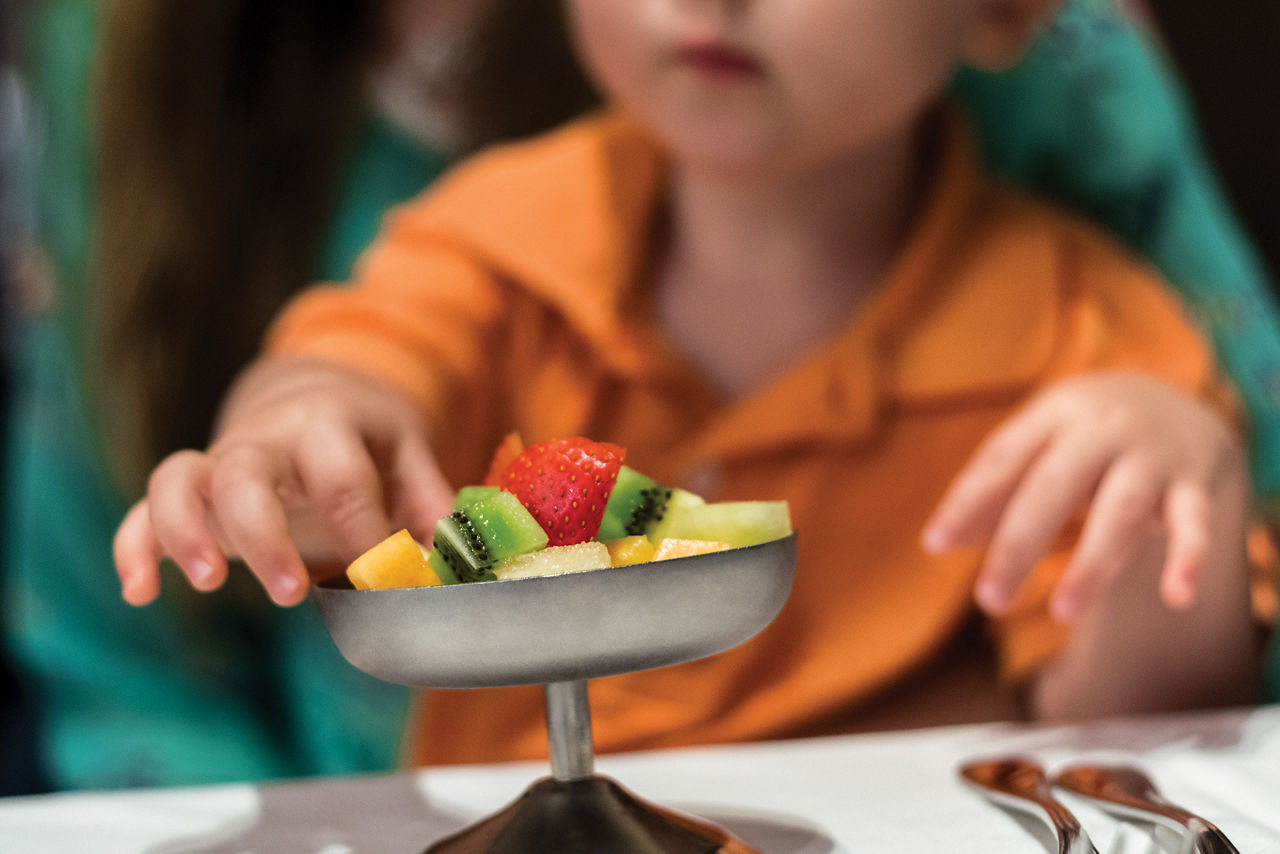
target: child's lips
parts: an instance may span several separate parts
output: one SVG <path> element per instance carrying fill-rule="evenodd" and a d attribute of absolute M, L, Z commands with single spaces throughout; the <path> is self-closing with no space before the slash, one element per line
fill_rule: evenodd
<path fill-rule="evenodd" d="M 732 46 L 716 42 L 691 42 L 680 47 L 677 52 L 678 59 L 684 65 L 707 76 L 725 80 L 754 78 L 761 76 L 764 70 L 762 64 L 748 53 Z"/>

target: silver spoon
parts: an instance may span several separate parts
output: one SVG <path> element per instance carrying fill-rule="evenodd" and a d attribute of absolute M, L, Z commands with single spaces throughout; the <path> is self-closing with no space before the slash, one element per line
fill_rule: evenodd
<path fill-rule="evenodd" d="M 1099 807 L 1119 817 L 1139 820 L 1172 830 L 1185 841 L 1180 854 L 1238 854 L 1238 850 L 1215 825 L 1199 816 L 1169 802 L 1159 792 L 1152 781 L 1141 770 L 1126 766 L 1078 765 L 1061 770 L 1054 778 L 1053 784 L 1097 803 Z"/>
<path fill-rule="evenodd" d="M 1056 833 L 1058 844 L 1058 854 L 1099 854 L 1076 817 L 1064 805 L 1055 799 L 1043 768 L 1035 761 L 1026 757 L 1005 757 L 966 763 L 959 770 L 961 777 L 994 803 L 1029 814 L 1046 822 Z"/>

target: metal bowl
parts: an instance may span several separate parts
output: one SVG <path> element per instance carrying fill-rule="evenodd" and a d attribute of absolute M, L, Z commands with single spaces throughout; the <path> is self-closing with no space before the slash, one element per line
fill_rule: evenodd
<path fill-rule="evenodd" d="M 758 633 L 773 620 L 790 594 L 796 563 L 796 534 L 786 538 L 745 548 L 650 563 L 555 576 L 420 588 L 356 591 L 339 579 L 317 585 L 313 592 L 330 633 L 344 657 L 357 668 L 390 682 L 439 688 L 469 688 L 571 681 L 664 666 L 706 657 L 737 646 Z"/>

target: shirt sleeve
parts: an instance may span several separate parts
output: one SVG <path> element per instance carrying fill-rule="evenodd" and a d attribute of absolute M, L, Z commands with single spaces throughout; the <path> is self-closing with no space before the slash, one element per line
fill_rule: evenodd
<path fill-rule="evenodd" d="M 435 432 L 442 426 L 447 413 L 456 421 L 458 406 L 476 408 L 486 399 L 485 390 L 494 386 L 487 368 L 488 342 L 498 335 L 502 311 L 501 290 L 495 276 L 481 264 L 419 223 L 417 201 L 392 213 L 382 234 L 358 261 L 350 288 L 322 284 L 304 292 L 289 303 L 273 327 L 267 342 L 267 353 L 308 356 L 337 362 L 380 378 L 403 391 L 422 408 Z"/>

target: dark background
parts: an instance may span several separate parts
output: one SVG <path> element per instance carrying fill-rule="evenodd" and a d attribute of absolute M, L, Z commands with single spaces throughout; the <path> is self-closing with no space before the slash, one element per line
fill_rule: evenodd
<path fill-rule="evenodd" d="M 1193 98 L 1213 160 L 1238 210 L 1263 253 L 1273 274 L 1280 273 L 1280 0 L 1148 0 L 1150 8 L 1165 35 Z"/>

